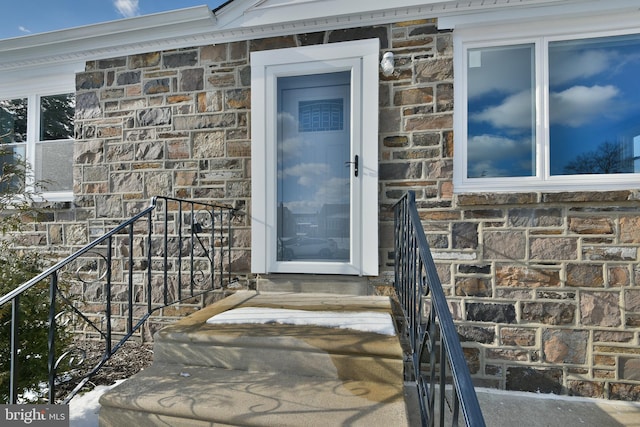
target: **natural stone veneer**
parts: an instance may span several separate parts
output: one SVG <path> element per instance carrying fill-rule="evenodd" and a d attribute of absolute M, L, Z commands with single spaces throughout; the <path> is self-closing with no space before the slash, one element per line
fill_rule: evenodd
<path fill-rule="evenodd" d="M 605 192 L 544 192 L 456 194 L 452 184 L 453 146 L 453 34 L 437 30 L 436 20 L 420 20 L 362 28 L 350 28 L 149 53 L 89 62 L 76 79 L 76 141 L 74 159 L 74 203 L 52 205 L 51 218 L 32 227 L 33 238 L 24 239 L 66 253 L 94 238 L 148 204 L 149 198 L 157 194 L 225 203 L 250 211 L 250 172 L 251 153 L 250 116 L 250 51 L 264 50 L 375 37 L 381 38 L 381 53 L 394 51 L 397 66 L 391 76 L 380 75 L 379 147 L 380 251 L 381 276 L 371 280 L 376 285 L 393 282 L 393 204 L 408 190 L 416 191 L 418 208 L 443 283 L 477 384 L 501 388 L 636 400 L 640 399 L 637 361 L 640 357 L 640 268 L 637 261 L 640 244 L 640 192 L 635 189 Z M 234 224 L 234 272 L 249 287 L 250 222 Z M 96 307 L 102 307 L 95 290 L 88 289 L 85 299 Z M 166 313 L 177 316 L 195 309 L 188 306 Z"/>

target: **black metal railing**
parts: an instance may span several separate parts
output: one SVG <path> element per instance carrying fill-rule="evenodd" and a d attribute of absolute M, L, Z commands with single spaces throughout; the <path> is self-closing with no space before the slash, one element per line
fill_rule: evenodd
<path fill-rule="evenodd" d="M 67 403 L 129 338 L 139 331 L 151 315 L 164 308 L 178 303 L 197 305 L 201 302 L 196 298 L 215 289 L 220 289 L 232 282 L 232 225 L 242 220 L 244 213 L 227 206 L 163 197 L 152 198 L 151 204 L 133 217 L 0 298 L 0 311 L 11 305 L 10 336 L 10 362 L 8 403 L 19 403 L 23 400 L 17 385 L 23 376 L 28 375 L 32 363 L 37 359 L 46 359 L 49 377 L 41 380 L 42 399 L 50 403 Z M 48 354 L 31 355 L 25 363 L 25 355 L 30 353 L 28 336 L 20 336 L 25 325 L 21 300 L 28 301 L 30 292 L 41 292 L 48 285 L 48 318 L 41 321 L 48 340 Z M 83 342 L 102 342 L 100 357 L 88 360 Z M 65 348 L 56 348 L 62 330 L 73 337 Z"/>
<path fill-rule="evenodd" d="M 405 381 L 416 384 L 423 426 L 444 425 L 450 421 L 451 425 L 458 425 L 461 412 L 467 426 L 482 427 L 485 423 L 457 333 L 426 238 L 416 206 L 415 193 L 410 190 L 395 206 L 395 287 L 404 315 L 404 324 L 409 349 L 411 369 L 405 369 Z"/>

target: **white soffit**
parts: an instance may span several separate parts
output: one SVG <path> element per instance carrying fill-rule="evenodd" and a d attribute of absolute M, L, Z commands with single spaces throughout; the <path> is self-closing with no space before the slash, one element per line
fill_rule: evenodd
<path fill-rule="evenodd" d="M 5 70 L 32 67 L 40 64 L 79 62 L 96 59 L 104 59 L 131 54 L 193 46 L 211 43 L 216 20 L 208 5 L 96 24 L 39 34 L 0 40 L 0 71 Z"/>

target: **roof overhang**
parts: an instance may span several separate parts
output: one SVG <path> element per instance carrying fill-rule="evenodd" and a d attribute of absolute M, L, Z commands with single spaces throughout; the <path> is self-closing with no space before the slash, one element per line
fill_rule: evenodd
<path fill-rule="evenodd" d="M 96 24 L 57 31 L 2 40 L 0 42 L 0 70 L 24 68 L 53 63 L 83 63 L 90 60 L 109 58 L 131 54 L 160 50 L 172 49 L 209 43 L 213 41 L 212 33 L 215 27 L 216 19 L 212 11 L 206 6 L 196 7 Z"/>
<path fill-rule="evenodd" d="M 206 5 L 35 35 L 0 40 L 0 71 L 27 69 L 47 64 L 83 64 L 87 61 L 155 51 L 284 35 L 372 25 L 437 17 L 440 28 L 459 28 L 480 23 L 491 23 L 522 19 L 543 19 L 567 15 L 638 11 L 638 0 L 393 0 L 254 0 L 234 0 L 227 2 L 213 12 Z"/>

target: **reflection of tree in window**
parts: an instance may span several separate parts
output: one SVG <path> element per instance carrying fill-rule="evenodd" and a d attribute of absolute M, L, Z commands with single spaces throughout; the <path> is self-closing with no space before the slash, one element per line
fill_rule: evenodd
<path fill-rule="evenodd" d="M 0 100 L 0 141 L 2 145 L 0 147 L 0 171 L 2 174 L 0 181 L 0 192 L 15 191 L 20 191 L 24 183 L 24 166 L 23 162 L 27 129 L 27 99 L 13 99 L 11 100 Z"/>
<path fill-rule="evenodd" d="M 3 144 L 22 142 L 26 141 L 27 121 L 27 99 L 14 99 L 10 100 L 0 100 L 0 137 Z"/>
<path fill-rule="evenodd" d="M 591 151 L 578 155 L 571 161 L 567 163 L 564 169 L 566 174 L 604 174 L 627 173 L 633 173 L 633 154 L 624 149 L 625 144 L 606 141 L 598 146 L 596 150 Z"/>
<path fill-rule="evenodd" d="M 73 94 L 58 95 L 41 97 L 41 117 L 40 140 L 50 140 L 67 139 L 72 137 L 73 131 L 75 104 L 75 98 Z"/>

